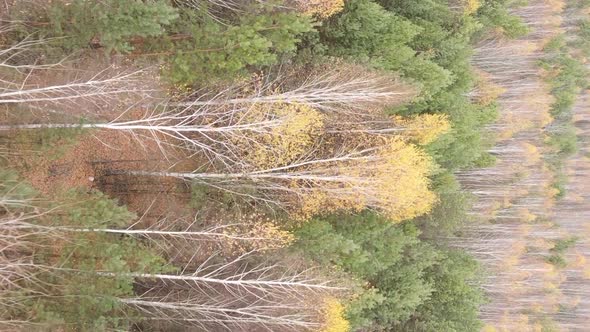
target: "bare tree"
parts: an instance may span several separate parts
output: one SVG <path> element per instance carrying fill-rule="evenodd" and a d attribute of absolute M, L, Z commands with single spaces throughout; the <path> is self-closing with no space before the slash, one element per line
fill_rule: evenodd
<path fill-rule="evenodd" d="M 0 50 L 0 68 L 4 70 L 0 74 L 0 104 L 21 104 L 25 103 L 42 105 L 55 104 L 62 105 L 66 102 L 73 103 L 83 100 L 94 104 L 115 100 L 123 95 L 132 95 L 142 98 L 150 97 L 154 91 L 145 87 L 145 83 L 140 79 L 145 70 L 121 72 L 111 66 L 89 75 L 81 70 L 74 70 L 66 65 L 67 57 L 55 62 L 49 61 L 36 53 L 36 49 L 52 40 L 36 38 L 33 34 L 13 43 L 5 45 Z M 74 73 L 74 78 L 68 78 L 68 82 L 59 82 L 47 84 L 38 83 L 34 78 L 42 73 L 47 74 L 49 70 L 51 73 L 66 72 L 70 75 Z M 0 26 L 0 36 L 5 36 L 15 29 L 14 25 Z"/>
<path fill-rule="evenodd" d="M 183 275 L 132 275 L 138 283 L 150 287 L 147 291 L 133 298 L 121 298 L 121 302 L 140 311 L 147 321 L 155 320 L 210 329 L 215 326 L 247 331 L 259 328 L 301 331 L 322 326 L 317 315 L 322 309 L 314 299 L 320 300 L 325 296 L 345 291 L 345 289 L 313 278 L 313 271 L 298 272 L 294 269 L 267 262 L 253 264 L 248 260 L 249 253 L 228 261 L 214 264 L 211 257 L 194 269 L 185 271 Z"/>
<path fill-rule="evenodd" d="M 67 280 L 70 274 L 93 275 L 97 278 L 130 278 L 147 290 L 131 298 L 114 299 L 138 312 L 147 321 L 160 321 L 193 326 L 232 326 L 247 330 L 256 326 L 271 328 L 306 328 L 319 326 L 315 307 L 306 305 L 313 296 L 344 291 L 344 289 L 313 277 L 313 271 L 299 271 L 268 262 L 254 263 L 251 258 L 253 251 L 228 260 L 222 259 L 213 254 L 194 268 L 186 267 L 177 274 L 130 272 L 113 272 L 102 270 L 92 271 L 35 263 L 27 257 L 25 251 L 40 245 L 33 242 L 27 247 L 27 236 L 38 241 L 40 237 L 56 239 L 60 237 L 65 241 L 69 232 L 104 232 L 113 234 L 144 235 L 164 237 L 179 237 L 199 241 L 192 237 L 212 236 L 219 242 L 219 231 L 192 232 L 140 231 L 85 229 L 54 226 L 50 227 L 32 224 L 27 217 L 1 219 L 0 225 L 0 242 L 3 246 L 0 256 L 0 278 L 2 282 L 0 308 L 9 307 L 16 309 L 29 297 L 52 297 L 52 290 L 46 290 L 44 279 L 36 279 L 37 274 L 50 275 L 54 278 Z M 28 326 L 28 321 L 10 321 L 0 326 Z M 153 236 L 151 241 L 161 241 Z M 24 292 L 19 296 L 18 291 Z"/>
<path fill-rule="evenodd" d="M 26 82 L 10 83 L 0 88 L 0 104 L 34 103 L 39 102 L 51 102 L 55 103 L 80 99 L 95 100 L 99 101 L 113 98 L 117 95 L 133 93 L 146 93 L 151 91 L 134 88 L 138 82 L 135 78 L 138 77 L 141 71 L 113 75 L 107 74 L 108 68 L 88 79 L 83 79 L 77 80 L 64 84 L 48 86 L 26 86 Z"/>
<path fill-rule="evenodd" d="M 427 178 L 431 168 L 431 161 L 421 150 L 395 137 L 384 139 L 386 144 L 366 147 L 359 146 L 340 146 L 335 154 L 323 156 L 313 149 L 299 159 L 284 166 L 258 169 L 240 169 L 224 173 L 189 173 L 166 171 L 159 172 L 143 171 L 130 171 L 125 173 L 137 176 L 173 177 L 190 181 L 194 181 L 265 203 L 271 206 L 313 214 L 321 210 L 358 209 L 369 208 L 382 211 L 395 220 L 426 213 L 436 199 L 435 194 L 428 190 L 429 182 Z M 390 190 L 395 187 L 395 193 Z"/>
<path fill-rule="evenodd" d="M 99 233 L 130 236 L 156 242 L 160 246 L 176 247 L 182 242 L 190 245 L 207 241 L 219 243 L 224 246 L 230 247 L 235 243 L 243 247 L 250 247 L 254 250 L 264 250 L 282 248 L 293 240 L 292 236 L 288 233 L 280 230 L 272 224 L 267 222 L 247 223 L 221 224 L 209 227 L 201 228 L 194 227 L 190 224 L 173 227 L 177 222 L 164 218 L 147 228 L 142 228 L 133 226 L 125 229 L 113 228 L 85 228 L 72 226 L 50 225 L 45 225 L 34 222 L 45 215 L 35 213 L 33 214 L 22 214 L 0 220 L 1 231 L 9 233 L 13 232 L 19 235 L 7 236 L 3 238 L 6 242 L 10 237 L 16 244 L 18 239 L 24 238 L 26 233 L 31 237 L 43 234 L 47 237 L 60 238 L 69 233 Z M 62 208 L 53 208 L 48 214 L 59 212 Z"/>
<path fill-rule="evenodd" d="M 281 151 L 273 151 L 274 147 L 268 141 L 270 137 L 289 137 L 288 128 L 294 124 L 311 123 L 299 131 L 294 132 L 295 135 L 321 126 L 321 116 L 314 111 L 302 109 L 297 111 L 282 104 L 269 107 L 259 107 L 255 105 L 248 108 L 239 108 L 203 106 L 196 108 L 170 108 L 158 109 L 157 107 L 146 113 L 141 118 L 125 120 L 126 111 L 112 121 L 103 123 L 84 123 L 80 124 L 62 123 L 7 125 L 0 126 L 0 131 L 66 128 L 99 129 L 124 132 L 133 136 L 141 144 L 146 140 L 155 141 L 164 155 L 171 149 L 184 149 L 192 153 L 203 153 L 208 159 L 221 165 L 242 165 L 246 167 L 250 161 L 243 156 L 250 150 L 269 150 L 269 154 L 277 154 Z"/>
<path fill-rule="evenodd" d="M 328 71 L 318 74 L 311 74 L 305 79 L 289 84 L 284 84 L 291 79 L 282 75 L 273 80 L 266 80 L 251 93 L 245 96 L 237 96 L 232 92 L 240 89 L 232 87 L 209 98 L 202 95 L 187 101 L 172 103 L 171 106 L 188 107 L 210 105 L 241 105 L 267 103 L 288 103 L 303 104 L 324 112 L 343 113 L 362 115 L 372 115 L 371 110 L 376 108 L 399 105 L 411 99 L 416 93 L 414 88 L 394 77 L 361 69 L 357 67 L 344 65 L 341 69 Z"/>
<path fill-rule="evenodd" d="M 315 15 L 324 18 L 328 17 L 342 10 L 344 6 L 344 0 L 289 0 L 282 2 L 277 2 L 266 0 L 247 1 L 231 0 L 173 0 L 178 5 L 193 9 L 199 11 L 206 11 L 205 14 L 218 21 L 223 22 L 226 15 L 230 14 L 239 15 L 248 10 L 248 8 L 254 4 L 263 4 L 268 7 L 291 10 L 295 10 L 310 16 Z"/>

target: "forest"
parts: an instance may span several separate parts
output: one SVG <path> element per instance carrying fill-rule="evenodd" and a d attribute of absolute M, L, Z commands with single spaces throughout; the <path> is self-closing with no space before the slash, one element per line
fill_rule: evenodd
<path fill-rule="evenodd" d="M 583 224 L 590 215 L 590 61 L 590 0 L 0 0 L 0 331 L 159 331 L 475 332 L 533 332 L 588 331 L 590 312 L 590 227 Z"/>

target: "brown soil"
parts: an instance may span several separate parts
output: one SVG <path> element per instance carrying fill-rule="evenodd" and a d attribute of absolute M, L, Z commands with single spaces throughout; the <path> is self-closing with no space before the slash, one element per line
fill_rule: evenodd
<path fill-rule="evenodd" d="M 77 135 L 70 130 L 47 138 L 47 134 L 32 130 L 16 132 L 0 132 L 0 151 L 7 151 L 10 155 L 2 164 L 18 171 L 21 176 L 47 197 L 53 197 L 58 193 L 73 188 L 98 189 L 128 205 L 129 209 L 139 215 L 154 214 L 184 213 L 187 200 L 190 196 L 190 187 L 175 179 L 139 179 L 119 174 L 132 170 L 168 170 L 171 165 L 184 157 L 177 151 L 166 151 L 166 157 L 155 143 L 148 139 L 138 140 L 129 134 L 112 131 L 93 130 Z M 100 122 L 112 120 L 125 113 L 124 119 L 137 119 L 149 111 L 149 106 L 126 111 L 130 105 L 150 105 L 160 93 L 147 91 L 163 91 L 156 69 L 149 69 L 136 76 L 125 87 L 135 90 L 130 93 L 113 95 L 106 98 L 91 98 L 70 100 L 63 102 L 47 102 L 0 105 L 0 124 L 7 125 L 18 124 L 73 123 L 85 118 Z M 36 70 L 22 76 L 15 76 L 10 72 L 0 72 L 0 79 L 26 83 L 26 87 L 42 87 L 86 80 L 97 77 L 111 77 L 118 74 L 136 72 L 138 68 L 123 56 L 107 57 L 102 50 L 88 50 L 67 58 L 63 65 L 47 70 Z M 183 162 L 175 170 L 192 170 L 194 163 Z"/>
<path fill-rule="evenodd" d="M 182 158 L 182 153 L 173 151 L 164 156 L 155 142 L 147 139 L 140 142 L 129 134 L 103 130 L 89 132 L 77 137 L 75 143 L 70 143 L 65 139 L 60 139 L 52 143 L 52 147 L 46 147 L 41 151 L 30 153 L 26 147 L 30 143 L 24 142 L 19 145 L 22 153 L 8 159 L 8 167 L 16 170 L 39 191 L 49 197 L 71 188 L 99 189 L 127 205 L 130 210 L 138 214 L 156 217 L 170 214 L 181 215 L 187 212 L 185 207 L 190 197 L 190 187 L 182 181 L 170 178 L 149 178 L 126 175 L 125 172 L 135 170 L 165 170 L 170 168 L 173 161 Z M 175 170 L 190 170 L 194 162 L 184 161 L 175 166 Z M 14 135 L 3 139 L 21 140 L 24 138 Z"/>

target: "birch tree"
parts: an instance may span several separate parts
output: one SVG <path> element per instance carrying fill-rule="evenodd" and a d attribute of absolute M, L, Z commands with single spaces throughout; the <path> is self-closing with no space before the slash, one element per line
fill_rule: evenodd
<path fill-rule="evenodd" d="M 37 54 L 36 49 L 48 43 L 50 40 L 37 38 L 33 34 L 11 43 L 7 35 L 17 28 L 12 25 L 0 26 L 0 36 L 6 36 L 7 43 L 0 50 L 0 98 L 0 104 L 6 104 L 13 105 L 26 103 L 31 104 L 39 103 L 64 105 L 64 103 L 76 103 L 83 100 L 95 104 L 115 100 L 123 95 L 133 95 L 144 99 L 154 93 L 153 89 L 147 88 L 141 78 L 144 71 L 140 70 L 121 72 L 111 67 L 104 68 L 89 76 L 78 70 L 73 79 L 70 78 L 67 82 L 60 82 L 45 84 L 34 82 L 33 78 L 40 73 L 46 73 L 51 69 L 53 73 L 76 72 L 68 65 L 74 60 L 65 58 L 59 61 L 51 62 L 44 59 Z"/>
<path fill-rule="evenodd" d="M 323 112 L 331 113 L 367 116 L 374 115 L 371 111 L 387 106 L 396 106 L 408 101 L 417 94 L 414 88 L 392 76 L 370 71 L 356 66 L 341 64 L 342 68 L 335 70 L 316 69 L 319 73 L 308 74 L 303 80 L 299 79 L 295 80 L 287 75 L 280 75 L 276 78 L 263 77 L 261 83 L 251 88 L 249 93 L 240 95 L 234 92 L 244 90 L 244 86 L 235 86 L 209 97 L 199 94 L 187 97 L 185 101 L 171 103 L 171 106 L 184 107 L 189 107 L 209 105 L 239 105 L 275 103 L 303 104 Z"/>
<path fill-rule="evenodd" d="M 377 140 L 379 144 L 366 147 L 340 146 L 334 155 L 320 156 L 312 150 L 298 160 L 281 167 L 254 169 L 223 173 L 200 173 L 132 171 L 125 172 L 130 175 L 141 176 L 172 177 L 204 184 L 276 207 L 308 216 L 325 211 L 375 209 L 381 211 L 397 222 L 428 212 L 436 200 L 436 195 L 429 190 L 428 176 L 433 168 L 432 160 L 420 149 L 398 138 L 392 137 Z"/>
<path fill-rule="evenodd" d="M 84 219 L 101 218 L 101 211 L 83 211 L 87 208 L 94 208 L 96 204 L 83 204 L 77 212 L 75 205 L 68 204 L 68 215 L 61 206 L 47 210 L 33 200 L 20 199 L 25 193 L 21 190 L 14 190 L 17 180 L 2 181 L 3 206 L 11 206 L 10 213 L 5 212 L 0 219 L 0 280 L 2 280 L 0 308 L 0 328 L 56 327 L 62 324 L 43 318 L 42 314 L 30 311 L 31 306 L 46 308 L 69 324 L 87 324 L 76 320 L 75 309 L 70 314 L 70 300 L 101 314 L 111 314 L 108 322 L 153 322 L 205 328 L 218 327 L 245 330 L 260 328 L 298 330 L 321 326 L 318 316 L 318 307 L 312 304 L 313 298 L 343 292 L 344 288 L 318 277 L 314 271 L 287 267 L 270 261 L 259 261 L 256 249 L 233 258 L 223 257 L 211 252 L 203 261 L 196 261 L 189 254 L 182 269 L 164 270 L 156 266 L 163 262 L 147 259 L 153 263 L 146 267 L 137 263 L 146 247 L 140 244 L 139 238 L 147 238 L 159 248 L 163 248 L 177 240 L 191 242 L 193 251 L 203 241 L 215 241 L 221 244 L 227 241 L 275 241 L 280 234 L 275 230 L 267 234 L 239 233 L 239 225 L 218 226 L 199 230 L 188 229 L 177 231 L 166 228 L 167 221 L 148 229 L 124 229 L 76 225 Z M 144 290 L 133 294 L 109 289 L 94 302 L 85 300 L 89 293 L 72 288 L 72 282 L 82 282 L 98 289 L 107 285 L 132 283 Z M 57 246 L 64 252 L 62 256 L 42 255 L 38 253 Z M 18 213 L 36 207 L 31 213 Z M 107 225 L 113 221 L 96 221 Z M 110 304 L 106 307 L 102 306 L 103 301 Z M 109 205 L 100 204 L 104 208 L 109 209 Z M 68 220 L 74 216 L 80 220 Z M 119 256 L 125 252 L 129 257 Z"/>
<path fill-rule="evenodd" d="M 280 6 L 271 1 L 264 0 L 257 2 L 270 6 L 285 7 L 296 10 L 306 15 L 317 16 L 321 18 L 327 18 L 341 11 L 344 7 L 344 0 L 295 0 L 287 1 L 286 4 Z M 175 3 L 196 10 L 208 10 L 208 14 L 221 21 L 220 15 L 217 15 L 216 12 L 223 11 L 228 11 L 237 14 L 243 13 L 251 3 L 247 2 L 232 0 L 209 0 L 205 1 L 191 0 L 174 0 Z"/>
<path fill-rule="evenodd" d="M 413 94 L 411 88 L 384 77 L 368 74 L 364 76 L 353 76 L 354 73 L 334 73 L 313 77 L 294 88 L 280 92 L 274 83 L 264 84 L 249 96 L 233 98 L 230 89 L 210 98 L 205 94 L 190 102 L 175 103 L 163 102 L 160 107 L 154 106 L 139 118 L 129 118 L 126 111 L 111 122 L 74 124 L 69 123 L 27 124 L 7 126 L 0 126 L 0 130 L 27 130 L 47 128 L 74 128 L 115 130 L 129 133 L 141 141 L 145 139 L 155 140 L 163 151 L 179 147 L 195 153 L 204 153 L 209 160 L 220 165 L 253 164 L 260 167 L 280 166 L 293 161 L 312 146 L 324 129 L 330 132 L 355 133 L 340 120 L 344 116 L 350 121 L 359 120 L 369 133 L 381 131 L 399 134 L 403 129 L 390 129 L 377 119 L 382 118 L 380 107 L 399 104 Z"/>
<path fill-rule="evenodd" d="M 141 144 L 147 140 L 155 141 L 165 156 L 169 150 L 176 149 L 186 150 L 191 154 L 203 154 L 212 162 L 220 166 L 229 165 L 245 167 L 252 164 L 264 165 L 288 162 L 310 146 L 323 127 L 323 116 L 316 111 L 303 105 L 289 104 L 255 105 L 244 108 L 202 106 L 198 108 L 166 108 L 162 109 L 155 108 L 138 118 L 125 119 L 126 111 L 110 122 L 73 124 L 64 123 L 6 125 L 0 126 L 0 131 L 67 128 L 76 129 L 98 129 L 123 132 L 132 135 Z"/>

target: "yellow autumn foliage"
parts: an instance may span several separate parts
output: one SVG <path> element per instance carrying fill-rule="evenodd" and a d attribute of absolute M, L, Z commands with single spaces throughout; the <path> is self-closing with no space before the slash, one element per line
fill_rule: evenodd
<path fill-rule="evenodd" d="M 525 157 L 527 162 L 527 164 L 531 165 L 536 163 L 540 161 L 542 158 L 542 154 L 537 147 L 529 143 L 524 143 L 523 142 L 522 147 L 525 153 Z"/>
<path fill-rule="evenodd" d="M 464 9 L 464 13 L 467 15 L 471 15 L 475 13 L 481 7 L 481 3 L 480 0 L 462 0 L 463 5 Z"/>
<path fill-rule="evenodd" d="M 554 187 L 550 187 L 546 189 L 545 194 L 546 196 L 550 198 L 554 198 L 558 196 L 556 195 L 559 195 L 561 191 L 558 189 Z"/>
<path fill-rule="evenodd" d="M 320 212 L 327 213 L 341 210 L 358 211 L 369 208 L 378 210 L 395 222 L 413 218 L 429 212 L 438 199 L 436 194 L 430 190 L 430 181 L 429 177 L 435 166 L 430 156 L 418 147 L 398 137 L 379 138 L 384 143 L 374 150 L 372 158 L 357 160 L 344 164 L 334 165 L 335 177 L 350 179 L 350 182 L 333 182 L 317 183 L 314 190 L 309 190 L 303 198 L 301 217 L 306 218 Z M 292 187 L 299 186 L 295 182 Z"/>
<path fill-rule="evenodd" d="M 301 198 L 301 206 L 297 212 L 293 215 L 294 219 L 305 221 L 317 214 L 321 212 L 329 212 L 336 211 L 339 209 L 345 209 L 355 211 L 359 211 L 363 209 L 364 204 L 345 206 L 348 202 L 346 199 L 331 197 L 324 191 L 313 191 Z M 292 183 L 292 186 L 298 186 L 298 183 Z"/>
<path fill-rule="evenodd" d="M 393 221 L 400 221 L 413 218 L 429 212 L 438 199 L 435 193 L 430 190 L 430 181 L 429 176 L 435 166 L 434 162 L 426 152 L 412 144 L 408 144 L 398 139 L 392 139 L 387 147 L 381 151 L 385 162 L 376 175 L 376 179 L 380 180 L 378 184 L 379 199 L 385 203 L 385 210 Z"/>
<path fill-rule="evenodd" d="M 496 332 L 498 331 L 495 327 L 490 325 L 487 325 L 482 328 L 481 332 Z"/>
<path fill-rule="evenodd" d="M 475 102 L 483 106 L 488 106 L 497 100 L 500 96 L 506 92 L 505 88 L 499 85 L 494 83 L 487 73 L 481 71 L 477 71 L 477 94 L 475 97 Z"/>
<path fill-rule="evenodd" d="M 236 224 L 223 229 L 223 233 L 226 237 L 223 242 L 224 249 L 233 254 L 243 254 L 254 250 L 259 251 L 278 249 L 288 247 L 295 239 L 293 234 L 280 228 L 276 222 L 262 213 L 251 213 L 237 217 Z"/>
<path fill-rule="evenodd" d="M 343 10 L 344 6 L 344 0 L 297 0 L 297 4 L 298 10 L 307 15 L 312 16 L 316 16 L 322 18 L 327 18 Z"/>
<path fill-rule="evenodd" d="M 324 310 L 324 328 L 319 331 L 324 332 L 345 332 L 350 331 L 350 324 L 345 317 L 345 308 L 338 300 L 333 298 L 330 298 L 325 301 L 326 302 Z"/>
<path fill-rule="evenodd" d="M 583 253 L 578 253 L 580 252 L 576 253 L 575 261 L 573 265 L 574 267 L 579 268 L 585 267 L 587 262 L 586 258 Z"/>
<path fill-rule="evenodd" d="M 527 222 L 527 223 L 535 221 L 537 218 L 537 216 L 529 211 L 529 210 L 525 208 L 520 208 L 522 209 L 518 209 L 517 215 L 523 222 Z"/>
<path fill-rule="evenodd" d="M 246 151 L 245 159 L 253 165 L 259 168 L 269 168 L 286 165 L 294 160 L 309 149 L 323 129 L 323 115 L 319 112 L 308 106 L 301 104 L 274 103 L 276 104 L 254 104 L 248 114 L 249 122 L 261 121 L 268 118 L 280 119 L 281 123 L 268 132 L 260 133 L 251 133 L 249 141 L 235 142 L 242 146 L 242 150 Z M 256 146 L 251 145 L 255 142 Z"/>
<path fill-rule="evenodd" d="M 402 135 L 409 137 L 421 145 L 426 145 L 433 142 L 441 135 L 446 133 L 451 129 L 451 125 L 447 115 L 445 114 L 430 114 L 426 113 L 410 117 L 393 116 L 392 119 L 395 125 L 403 128 Z"/>

